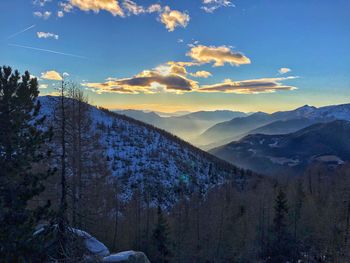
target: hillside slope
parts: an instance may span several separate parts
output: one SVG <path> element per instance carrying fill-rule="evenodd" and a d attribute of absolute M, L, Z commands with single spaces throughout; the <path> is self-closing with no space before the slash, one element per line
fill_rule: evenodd
<path fill-rule="evenodd" d="M 181 190 L 187 195 L 197 191 L 205 192 L 211 187 L 224 182 L 227 179 L 234 179 L 238 187 L 242 187 L 247 179 L 244 172 L 232 165 L 208 153 L 198 149 L 175 136 L 169 133 L 142 122 L 129 117 L 91 106 L 89 109 L 93 124 L 93 131 L 101 134 L 101 144 L 106 150 L 112 175 L 118 178 L 122 187 L 122 200 L 129 201 L 134 190 L 148 191 L 153 201 L 163 199 L 164 204 L 169 205 L 175 203 Z M 41 97 L 42 113 L 48 115 L 48 120 L 52 119 L 56 97 Z"/>

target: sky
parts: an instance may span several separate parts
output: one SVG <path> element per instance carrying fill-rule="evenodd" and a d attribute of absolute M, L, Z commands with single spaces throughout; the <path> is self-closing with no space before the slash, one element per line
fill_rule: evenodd
<path fill-rule="evenodd" d="M 0 0 L 0 64 L 9 66 L 22 72 L 26 70 L 39 79 L 41 95 L 55 94 L 57 86 L 62 79 L 79 83 L 85 89 L 91 103 L 112 109 L 128 108 L 169 112 L 226 109 L 250 112 L 255 111 L 271 112 L 292 109 L 306 104 L 317 106 L 350 103 L 350 15 L 350 1 L 346 0 L 172 0 L 165 1 L 153 0 Z"/>

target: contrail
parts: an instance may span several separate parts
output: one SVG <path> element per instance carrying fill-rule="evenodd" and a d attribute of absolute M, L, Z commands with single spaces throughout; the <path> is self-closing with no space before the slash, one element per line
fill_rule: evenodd
<path fill-rule="evenodd" d="M 89 59 L 86 57 L 77 55 L 68 53 L 60 52 L 52 50 L 45 49 L 33 47 L 21 45 L 15 44 L 8 44 L 9 46 L 18 47 L 22 48 L 29 49 L 33 50 L 46 52 L 56 54 L 67 56 L 83 59 Z"/>
<path fill-rule="evenodd" d="M 27 31 L 35 27 L 36 25 L 34 24 L 30 26 L 29 27 L 24 29 L 9 36 L 4 40 L 8 40 L 14 37 Z"/>

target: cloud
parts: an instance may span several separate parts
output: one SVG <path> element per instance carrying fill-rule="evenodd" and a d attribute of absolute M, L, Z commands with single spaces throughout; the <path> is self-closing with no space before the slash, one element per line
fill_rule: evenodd
<path fill-rule="evenodd" d="M 176 64 L 176 65 L 185 67 L 200 66 L 201 64 L 197 62 L 191 62 L 175 61 L 177 62 L 173 61 L 169 61 L 168 63 L 167 61 L 167 64 L 172 65 L 172 64 Z"/>
<path fill-rule="evenodd" d="M 199 43 L 199 41 L 197 40 L 193 40 L 193 42 L 186 45 L 191 48 L 192 48 L 198 45 Z"/>
<path fill-rule="evenodd" d="M 291 70 L 290 68 L 286 68 L 282 67 L 284 68 L 280 68 L 278 72 L 279 72 L 279 74 L 283 75 L 281 74 L 285 74 L 292 71 Z"/>
<path fill-rule="evenodd" d="M 61 96 L 61 93 L 57 91 L 52 91 L 48 93 L 44 92 L 41 93 L 40 96 L 53 96 L 58 97 L 56 96 Z"/>
<path fill-rule="evenodd" d="M 68 13 L 72 11 L 73 7 L 70 3 L 68 3 L 60 2 L 59 5 L 61 7 L 64 12 Z"/>
<path fill-rule="evenodd" d="M 114 16 L 124 16 L 124 13 L 117 0 L 69 0 L 69 4 L 72 6 L 76 7 L 84 11 L 89 11 L 91 10 L 97 13 L 102 10 L 106 11 L 110 13 Z"/>
<path fill-rule="evenodd" d="M 123 3 L 123 7 L 126 11 L 128 15 L 138 15 L 146 13 L 159 13 L 163 10 L 162 9 L 161 5 L 157 4 L 153 4 L 148 7 L 149 8 L 144 8 L 144 7 L 135 3 L 134 1 L 130 0 L 124 0 Z"/>
<path fill-rule="evenodd" d="M 203 4 L 201 8 L 202 9 L 206 12 L 208 13 L 212 13 L 219 8 L 224 7 L 235 7 L 235 6 L 231 1 L 227 0 L 203 0 Z"/>
<path fill-rule="evenodd" d="M 158 13 L 162 11 L 162 9 L 161 5 L 157 4 L 153 4 L 149 6 L 147 10 L 148 13 L 156 13 L 154 12 Z"/>
<path fill-rule="evenodd" d="M 185 64 L 181 62 L 176 62 L 170 61 L 165 64 L 163 64 L 157 67 L 156 70 L 160 73 L 164 75 L 167 75 L 173 73 L 173 74 L 177 74 L 182 76 L 186 76 L 187 74 L 186 66 Z"/>
<path fill-rule="evenodd" d="M 66 72 L 65 71 L 62 75 L 63 77 L 67 77 L 71 75 L 70 74 Z"/>
<path fill-rule="evenodd" d="M 203 86 L 197 91 L 202 92 L 222 92 L 226 93 L 247 94 L 254 94 L 267 93 L 271 93 L 282 90 L 288 91 L 298 89 L 293 86 L 284 85 L 281 83 L 285 80 L 293 79 L 298 77 L 290 77 L 280 78 L 266 78 L 247 80 L 239 81 L 235 81 L 228 79 L 221 83 L 216 84 L 212 85 L 207 85 Z"/>
<path fill-rule="evenodd" d="M 146 12 L 143 6 L 138 5 L 134 2 L 130 0 L 124 0 L 123 3 L 123 7 L 127 10 L 129 15 L 131 14 L 136 15 L 138 15 Z"/>
<path fill-rule="evenodd" d="M 63 14 L 71 12 L 74 7 L 76 7 L 84 11 L 95 11 L 93 12 L 98 13 L 102 10 L 106 11 L 110 13 L 115 16 L 125 17 L 127 16 L 144 14 L 159 13 L 159 21 L 165 25 L 165 26 L 170 32 L 175 30 L 175 28 L 180 26 L 185 28 L 188 24 L 190 17 L 186 12 L 181 12 L 177 10 L 173 10 L 168 6 L 163 7 L 159 4 L 152 4 L 147 7 L 142 6 L 131 0 L 65 0 L 65 2 L 59 2 L 60 9 L 57 13 L 57 17 L 61 18 L 65 16 Z M 37 16 L 41 17 L 42 15 L 39 11 Z"/>
<path fill-rule="evenodd" d="M 161 72 L 158 68 L 154 70 L 146 70 L 130 78 L 126 78 L 118 79 L 108 78 L 106 82 L 100 83 L 82 83 L 82 85 L 87 87 L 98 93 L 113 93 L 136 94 L 142 93 L 147 94 L 152 94 L 156 93 L 165 92 L 182 93 L 186 91 L 191 91 L 198 88 L 198 83 L 195 81 L 189 79 L 184 76 L 170 72 L 170 73 Z"/>
<path fill-rule="evenodd" d="M 55 80 L 59 81 L 63 80 L 62 76 L 57 72 L 53 70 L 49 71 L 41 73 L 41 77 L 42 79 L 51 80 Z"/>
<path fill-rule="evenodd" d="M 194 73 L 190 73 L 191 76 L 201 78 L 207 78 L 213 75 L 209 72 L 207 71 L 198 71 Z"/>
<path fill-rule="evenodd" d="M 48 84 L 40 84 L 39 87 L 41 89 L 47 89 L 48 88 Z"/>
<path fill-rule="evenodd" d="M 297 78 L 297 77 L 273 78 L 265 78 L 239 81 L 235 81 L 228 79 L 221 83 L 210 85 L 206 85 L 199 87 L 198 82 L 189 79 L 183 76 L 172 73 L 163 74 L 156 69 L 154 70 L 146 70 L 130 78 L 116 79 L 108 78 L 106 82 L 98 83 L 82 83 L 82 85 L 99 94 L 104 93 L 137 94 L 151 94 L 169 92 L 180 94 L 187 92 L 215 92 L 224 93 L 249 94 L 272 93 L 278 91 L 287 91 L 296 90 L 296 87 L 282 84 L 283 81 Z"/>
<path fill-rule="evenodd" d="M 60 2 L 59 5 L 60 9 L 57 13 L 57 16 L 60 18 L 64 17 L 65 13 L 70 13 L 73 9 L 74 8 L 70 3 L 66 2 Z"/>
<path fill-rule="evenodd" d="M 36 5 L 41 6 L 42 7 L 46 5 L 46 3 L 53 1 L 51 0 L 33 0 L 33 4 Z"/>
<path fill-rule="evenodd" d="M 170 61 L 166 63 L 161 65 L 156 68 L 157 71 L 164 75 L 174 73 L 172 74 L 177 74 L 183 76 L 187 76 L 188 74 L 186 67 L 199 66 L 200 64 L 196 62 L 185 62 L 177 61 L 179 62 L 174 61 Z M 202 71 L 202 75 L 207 73 L 203 73 L 206 71 Z M 190 75 L 194 76 L 191 72 Z"/>
<path fill-rule="evenodd" d="M 57 40 L 59 39 L 59 35 L 53 33 L 47 32 L 37 32 L 37 37 L 40 38 L 52 38 Z"/>
<path fill-rule="evenodd" d="M 179 10 L 171 10 L 169 6 L 166 6 L 163 11 L 160 15 L 160 19 L 161 23 L 163 23 L 168 30 L 170 32 L 174 31 L 176 27 L 180 26 L 185 28 L 188 24 L 190 19 L 190 17 L 187 13 L 178 11 Z"/>
<path fill-rule="evenodd" d="M 37 11 L 33 13 L 34 16 L 40 18 L 45 19 L 45 20 L 49 18 L 50 17 L 52 13 L 49 11 L 39 12 L 41 11 Z"/>
<path fill-rule="evenodd" d="M 209 63 L 213 62 L 215 66 L 222 66 L 226 63 L 237 66 L 243 64 L 249 64 L 251 63 L 250 59 L 239 52 L 232 51 L 230 47 L 226 46 L 218 46 L 220 47 L 210 46 L 198 45 L 191 48 L 187 55 L 196 61 L 200 63 Z"/>

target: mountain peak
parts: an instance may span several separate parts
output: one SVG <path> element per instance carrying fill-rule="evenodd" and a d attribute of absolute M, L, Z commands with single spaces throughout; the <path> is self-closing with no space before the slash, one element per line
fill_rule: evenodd
<path fill-rule="evenodd" d="M 303 110 L 301 111 L 309 110 L 313 110 L 318 109 L 316 107 L 308 105 L 309 104 L 305 104 L 305 105 L 300 107 L 296 109 L 296 111 L 300 111 Z"/>

